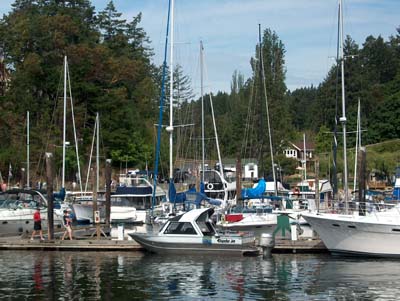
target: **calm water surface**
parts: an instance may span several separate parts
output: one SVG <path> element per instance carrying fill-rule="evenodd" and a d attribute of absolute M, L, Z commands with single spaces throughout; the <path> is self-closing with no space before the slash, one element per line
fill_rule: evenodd
<path fill-rule="evenodd" d="M 328 255 L 275 255 L 266 261 L 259 257 L 241 257 L 163 256 L 150 254 L 127 252 L 51 252 L 29 251 L 0 251 L 0 300 L 195 300 L 398 300 L 400 293 L 400 261 L 341 258 Z"/>

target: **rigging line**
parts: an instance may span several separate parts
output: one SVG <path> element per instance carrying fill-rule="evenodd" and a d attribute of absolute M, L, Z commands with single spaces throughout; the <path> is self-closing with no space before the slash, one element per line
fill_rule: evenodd
<path fill-rule="evenodd" d="M 93 132 L 93 134 L 91 148 L 89 160 L 87 172 L 86 179 L 85 187 L 84 191 L 86 194 L 89 181 L 90 171 L 91 164 L 93 152 L 94 147 L 95 139 L 97 124 L 97 117 L 96 115 L 96 120 Z"/>
<path fill-rule="evenodd" d="M 81 174 L 79 156 L 78 147 L 78 143 L 76 131 L 76 127 L 74 115 L 74 109 L 73 102 L 71 85 L 71 81 L 70 76 L 68 62 L 67 64 L 67 72 L 69 88 L 70 97 L 71 111 L 72 118 L 73 124 L 73 130 L 75 142 L 76 155 L 77 159 L 78 171 L 80 190 L 82 193 L 82 187 Z"/>
<path fill-rule="evenodd" d="M 62 82 L 62 72 L 60 72 L 59 82 L 58 85 L 52 113 L 50 123 L 51 126 L 48 128 L 46 142 L 44 146 L 44 148 L 38 161 L 37 168 L 35 171 L 37 173 L 35 174 L 40 173 L 40 174 L 44 173 L 45 165 L 44 167 L 45 160 L 43 160 L 46 150 L 48 150 L 50 137 L 53 124 L 55 117 L 58 104 L 58 93 L 60 86 Z"/>
<path fill-rule="evenodd" d="M 167 25 L 165 43 L 164 54 L 164 58 L 162 72 L 162 78 L 161 91 L 160 100 L 159 119 L 157 133 L 157 139 L 155 159 L 154 170 L 153 192 L 152 197 L 152 211 L 155 205 L 156 195 L 156 191 L 158 171 L 159 158 L 160 154 L 161 136 L 161 132 L 163 120 L 163 107 L 164 103 L 165 85 L 166 72 L 167 58 L 168 40 L 169 32 L 171 8 L 171 0 L 169 0 L 168 10 Z"/>
<path fill-rule="evenodd" d="M 220 164 L 221 176 L 222 180 L 224 180 L 223 169 L 221 153 L 219 143 L 218 134 L 215 117 L 213 103 L 212 94 L 213 93 L 209 92 L 209 99 L 211 112 L 215 139 L 215 144 L 216 146 L 218 159 Z M 201 52 L 203 57 L 203 61 L 205 77 L 207 82 L 209 82 L 208 71 L 207 65 L 206 62 L 206 58 L 204 54 L 204 48 L 202 43 L 201 45 Z"/>
<path fill-rule="evenodd" d="M 249 142 L 250 138 L 250 130 L 251 116 L 252 112 L 251 110 L 253 102 L 255 82 L 254 77 L 252 81 L 251 80 L 250 93 L 248 105 L 248 110 L 246 118 L 246 122 L 244 136 L 241 153 L 242 153 L 242 157 L 246 158 L 247 150 L 247 146 Z"/>
<path fill-rule="evenodd" d="M 275 170 L 274 158 L 272 140 L 272 133 L 270 124 L 269 111 L 267 94 L 266 85 L 265 72 L 264 68 L 263 57 L 262 48 L 263 48 L 261 40 L 261 26 L 259 23 L 260 34 L 259 39 L 260 37 L 260 55 L 261 59 L 260 61 L 262 72 L 263 81 L 264 87 L 264 93 L 266 106 L 267 122 L 268 129 L 269 135 L 269 139 L 271 158 L 271 167 L 273 172 L 273 176 L 274 186 L 275 195 L 277 195 L 276 177 Z"/>

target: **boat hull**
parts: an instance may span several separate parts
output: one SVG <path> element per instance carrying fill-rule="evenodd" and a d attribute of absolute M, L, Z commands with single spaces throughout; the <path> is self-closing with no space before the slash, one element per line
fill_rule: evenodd
<path fill-rule="evenodd" d="M 250 244 L 246 245 L 232 243 L 225 238 L 221 238 L 216 240 L 205 240 L 201 238 L 191 238 L 187 237 L 183 242 L 177 241 L 173 242 L 161 239 L 156 235 L 152 235 L 135 233 L 130 233 L 129 235 L 148 251 L 160 254 L 196 254 L 200 255 L 209 254 L 225 254 L 242 256 L 245 255 L 257 255 L 259 252 L 258 248 Z"/>
<path fill-rule="evenodd" d="M 388 223 L 376 221 L 367 218 L 363 221 L 358 220 L 351 216 L 328 214 L 319 215 L 315 214 L 304 214 L 303 217 L 309 222 L 311 226 L 318 234 L 331 253 L 336 254 L 340 254 L 377 257 L 396 257 L 400 258 L 400 224 L 397 222 Z"/>

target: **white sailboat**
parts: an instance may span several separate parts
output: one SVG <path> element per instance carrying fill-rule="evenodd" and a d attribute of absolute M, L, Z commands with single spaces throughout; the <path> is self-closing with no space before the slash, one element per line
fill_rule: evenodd
<path fill-rule="evenodd" d="M 339 1 L 340 39 L 340 55 L 342 78 L 342 105 L 343 115 L 340 119 L 343 125 L 344 161 L 344 197 L 346 214 L 343 215 L 311 212 L 302 214 L 302 215 L 317 233 L 328 249 L 333 253 L 374 256 L 381 257 L 400 257 L 400 206 L 398 204 L 391 209 L 384 211 L 374 212 L 366 216 L 352 215 L 348 215 L 348 194 L 346 150 L 346 128 L 344 76 L 343 35 L 343 23 L 342 0 Z"/>

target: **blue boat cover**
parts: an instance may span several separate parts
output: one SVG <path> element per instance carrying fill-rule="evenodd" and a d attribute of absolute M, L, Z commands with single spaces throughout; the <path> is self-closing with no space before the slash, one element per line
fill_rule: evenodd
<path fill-rule="evenodd" d="M 175 204 L 178 203 L 184 203 L 186 199 L 186 196 L 185 192 L 181 192 L 177 193 L 176 190 L 174 183 L 171 181 L 170 180 L 168 194 L 170 202 Z"/>
<path fill-rule="evenodd" d="M 241 195 L 243 199 L 256 198 L 262 198 L 266 188 L 266 182 L 264 179 L 260 179 L 256 187 L 252 188 L 246 188 L 242 189 Z"/>
<path fill-rule="evenodd" d="M 393 200 L 400 200 L 400 187 L 395 187 L 393 191 Z"/>

